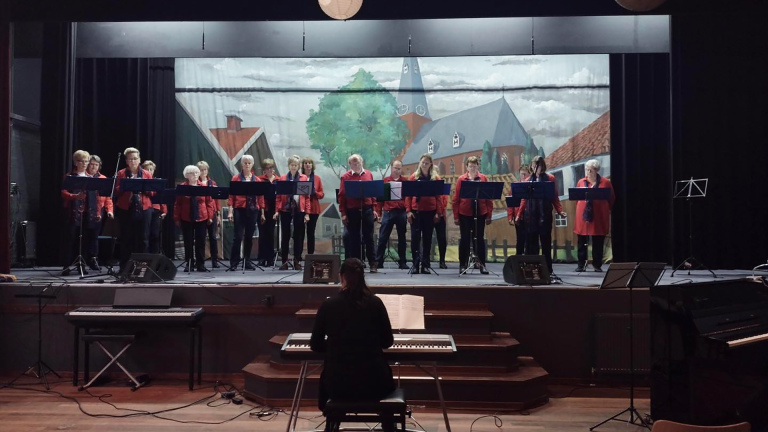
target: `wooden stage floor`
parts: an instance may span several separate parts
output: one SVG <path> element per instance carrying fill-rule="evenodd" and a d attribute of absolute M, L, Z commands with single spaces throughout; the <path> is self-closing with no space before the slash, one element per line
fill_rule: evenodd
<path fill-rule="evenodd" d="M 458 263 L 448 263 L 448 269 L 438 269 L 436 262 L 434 269 L 438 274 L 425 274 L 410 275 L 407 270 L 399 270 L 394 263 L 386 263 L 384 268 L 377 273 L 366 273 L 366 281 L 372 286 L 511 286 L 503 280 L 503 263 L 492 263 L 487 266 L 493 274 L 481 275 L 477 270 L 459 277 Z M 206 273 L 196 272 L 184 273 L 180 268 L 171 284 L 225 284 L 229 285 L 246 284 L 250 285 L 269 284 L 302 284 L 302 271 L 281 271 L 274 268 L 267 268 L 263 271 L 230 271 L 220 268 Z M 45 283 L 108 283 L 116 280 L 108 276 L 100 277 L 97 272 L 90 271 L 88 277 L 81 280 L 79 274 L 65 277 L 59 276 L 61 269 L 56 267 L 39 267 L 28 269 L 13 269 L 13 274 L 17 276 L 18 282 Z M 709 271 L 699 270 L 690 272 L 680 271 L 671 276 L 672 268 L 668 267 L 661 279 L 660 285 L 690 282 L 694 283 L 741 278 L 752 275 L 751 270 L 716 270 L 718 278 L 714 279 Z M 599 286 L 606 273 L 593 272 L 591 267 L 584 273 L 575 273 L 576 264 L 554 264 L 554 273 L 562 279 L 562 283 L 553 286 L 562 288 L 569 287 L 579 288 Z M 210 262 L 206 261 L 206 266 L 210 267 Z M 174 261 L 178 266 L 181 261 Z"/>
<path fill-rule="evenodd" d="M 274 408 L 255 405 L 246 399 L 242 405 L 236 405 L 224 400 L 211 383 L 193 391 L 188 391 L 184 381 L 157 381 L 135 392 L 115 382 L 90 389 L 90 393 L 78 392 L 68 380 L 56 382 L 48 393 L 33 378 L 23 377 L 16 388 L 0 388 L 0 423 L 5 431 L 74 430 L 79 431 L 160 431 L 169 430 L 202 431 L 214 430 L 276 432 L 285 430 L 288 418 L 284 411 L 260 417 L 250 413 L 277 412 Z M 628 404 L 627 389 L 571 388 L 563 386 L 552 388 L 552 398 L 549 403 L 541 407 L 522 412 L 505 412 L 448 410 L 452 431 L 494 432 L 505 431 L 583 431 L 626 408 Z M 407 429 L 440 432 L 445 430 L 441 413 L 436 410 L 413 406 L 413 419 L 408 421 Z M 323 419 L 317 409 L 301 411 L 297 430 L 311 430 L 322 425 Z M 604 431 L 640 432 L 646 429 L 623 422 L 613 421 L 595 430 Z M 636 407 L 643 414 L 648 413 L 649 404 L 647 387 L 637 391 Z M 242 389 L 242 380 L 235 377 L 235 386 Z M 5 376 L 0 381 L 6 382 L 13 377 Z M 156 417 L 141 412 L 156 412 Z"/>

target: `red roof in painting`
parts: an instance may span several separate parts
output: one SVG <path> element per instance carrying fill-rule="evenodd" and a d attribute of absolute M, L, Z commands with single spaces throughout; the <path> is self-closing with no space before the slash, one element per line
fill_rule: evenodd
<path fill-rule="evenodd" d="M 226 152 L 231 160 L 242 150 L 245 145 L 261 128 L 255 127 L 243 128 L 241 125 L 242 119 L 234 115 L 227 115 L 227 128 L 212 128 L 210 130 L 220 145 Z"/>
<path fill-rule="evenodd" d="M 565 165 L 594 156 L 610 152 L 610 111 L 607 111 L 567 141 L 548 156 L 545 158 L 548 170 Z"/>

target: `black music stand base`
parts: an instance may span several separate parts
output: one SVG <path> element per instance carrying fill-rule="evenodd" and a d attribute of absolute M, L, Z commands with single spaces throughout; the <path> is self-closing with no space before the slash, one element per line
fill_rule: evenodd
<path fill-rule="evenodd" d="M 675 272 L 682 271 L 687 271 L 687 275 L 690 275 L 691 270 L 705 270 L 711 273 L 713 278 L 718 278 L 718 276 L 707 266 L 702 262 L 695 257 L 691 256 L 682 261 L 673 271 L 670 276 L 674 278 Z"/>
<path fill-rule="evenodd" d="M 31 372 L 38 380 L 43 382 L 46 390 L 50 390 L 50 385 L 47 379 L 47 373 L 51 373 L 60 378 L 62 377 L 46 363 L 42 359 L 42 312 L 43 308 L 42 299 L 55 299 L 55 295 L 46 295 L 42 294 L 32 295 L 21 295 L 17 295 L 17 297 L 36 297 L 38 306 L 38 329 L 37 352 L 37 359 L 35 363 L 6 385 L 10 386 L 23 376 L 27 376 Z"/>
<path fill-rule="evenodd" d="M 651 430 L 651 425 L 645 420 L 643 418 L 634 406 L 630 405 L 629 407 L 609 418 L 594 426 L 590 427 L 590 431 L 595 429 L 610 421 L 619 421 L 623 423 L 626 423 L 644 427 L 649 430 Z M 631 417 L 627 420 L 624 420 L 617 417 L 624 415 L 622 414 L 629 413 Z"/>

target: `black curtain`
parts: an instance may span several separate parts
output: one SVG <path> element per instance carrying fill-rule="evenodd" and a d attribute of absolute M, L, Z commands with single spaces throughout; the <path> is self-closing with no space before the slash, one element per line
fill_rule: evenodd
<path fill-rule="evenodd" d="M 62 226 L 60 193 L 61 179 L 71 167 L 71 157 L 74 150 L 81 149 L 100 156 L 103 162 L 102 173 L 108 177 L 114 175 L 120 153 L 118 169 L 125 168 L 121 153 L 127 146 L 140 149 L 142 160 L 152 159 L 157 165 L 156 177 L 169 179 L 167 187 L 173 187 L 175 159 L 175 92 L 174 59 L 77 59 L 76 64 L 72 104 L 67 95 L 71 46 L 68 42 L 69 24 L 47 24 L 44 45 L 42 119 L 42 153 L 47 160 L 44 164 L 54 170 L 42 169 L 42 202 L 51 203 L 48 212 L 42 212 L 44 230 L 38 238 L 38 258 L 41 264 L 57 264 L 59 236 L 56 231 Z M 172 218 L 168 216 L 164 225 L 163 248 L 167 255 L 173 257 L 175 232 Z M 65 144 L 68 131 L 67 110 L 71 106 L 74 115 L 71 144 Z"/>
<path fill-rule="evenodd" d="M 619 54 L 610 56 L 611 110 L 611 179 L 617 196 L 612 215 L 612 247 L 615 261 L 648 261 L 671 262 L 673 245 L 671 235 L 672 203 L 672 186 L 669 101 L 670 97 L 669 54 Z"/>

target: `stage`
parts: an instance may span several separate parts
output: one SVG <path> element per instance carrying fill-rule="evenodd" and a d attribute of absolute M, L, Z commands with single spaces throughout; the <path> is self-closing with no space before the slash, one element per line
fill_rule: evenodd
<path fill-rule="evenodd" d="M 564 283 L 538 286 L 507 285 L 502 278 L 502 264 L 489 264 L 490 275 L 481 275 L 478 271 L 459 277 L 456 263 L 431 275 L 411 275 L 389 263 L 377 273 L 365 277 L 376 293 L 421 295 L 425 300 L 425 333 L 453 334 L 457 347 L 457 358 L 438 363 L 446 399 L 452 407 L 493 406 L 505 409 L 523 409 L 547 403 L 547 383 L 609 383 L 629 372 L 624 356 L 630 300 L 628 289 L 597 289 L 606 274 L 592 271 L 574 273 L 575 264 L 555 264 L 554 271 Z M 63 314 L 81 306 L 110 306 L 118 288 L 174 287 L 172 306 L 204 308 L 206 314 L 202 322 L 202 375 L 244 373 L 246 395 L 256 402 L 288 406 L 300 365 L 280 358 L 280 345 L 286 334 L 311 331 L 317 306 L 340 289 L 338 285 L 302 284 L 302 273 L 272 269 L 249 271 L 178 272 L 173 281 L 137 284 L 112 283 L 112 278 L 102 276 L 80 280 L 79 276 L 60 277 L 58 268 L 16 270 L 17 282 L 4 284 L 1 291 L 0 344 L 6 352 L 13 350 L 17 355 L 0 357 L 0 374 L 24 370 L 37 353 L 37 305 L 34 299 L 16 298 L 17 294 L 45 293 L 56 297 L 46 303 L 42 313 L 43 359 L 57 371 L 73 370 L 73 328 Z M 131 349 L 132 353 L 124 363 L 129 370 L 146 372 L 156 376 L 183 376 L 188 369 L 188 337 L 178 329 L 157 327 Z M 642 380 L 650 369 L 649 288 L 636 288 L 631 291 L 635 317 L 636 367 Z M 678 272 L 673 278 L 669 269 L 661 279 L 660 284 L 698 283 L 744 279 L 751 271 L 718 271 L 716 280 L 706 271 Z M 434 403 L 434 384 L 425 383 L 411 394 L 426 404 Z M 102 353 L 92 353 L 92 369 L 104 363 Z M 313 379 L 310 375 L 307 394 L 312 394 Z M 408 371 L 418 381 L 419 373 Z"/>

